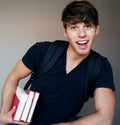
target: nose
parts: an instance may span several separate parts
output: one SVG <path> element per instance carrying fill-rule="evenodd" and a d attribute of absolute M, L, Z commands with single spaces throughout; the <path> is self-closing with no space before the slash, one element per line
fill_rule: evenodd
<path fill-rule="evenodd" d="M 82 27 L 79 28 L 78 36 L 82 38 L 85 37 L 86 33 L 85 34 L 85 29 Z"/>

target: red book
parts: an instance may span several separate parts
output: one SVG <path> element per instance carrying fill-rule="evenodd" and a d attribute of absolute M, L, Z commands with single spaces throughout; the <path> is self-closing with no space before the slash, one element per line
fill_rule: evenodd
<path fill-rule="evenodd" d="M 20 121 L 21 116 L 24 109 L 25 105 L 27 101 L 28 95 L 24 90 L 19 87 L 17 87 L 16 92 L 13 99 L 12 106 L 12 107 L 15 106 L 16 108 L 16 110 L 13 115 L 13 120 L 18 121 Z"/>
<path fill-rule="evenodd" d="M 29 90 L 25 90 L 25 91 L 19 87 L 18 86 L 15 94 L 15 95 L 13 99 L 12 107 L 15 106 L 16 106 L 16 110 L 14 114 L 13 115 L 13 120 L 19 121 L 30 122 L 31 122 L 32 115 L 33 115 L 36 104 L 40 94 L 37 92 L 36 92 Z"/>

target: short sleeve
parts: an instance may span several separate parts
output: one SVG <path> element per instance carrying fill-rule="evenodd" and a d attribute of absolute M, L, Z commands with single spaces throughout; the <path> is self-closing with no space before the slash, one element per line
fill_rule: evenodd
<path fill-rule="evenodd" d="M 45 54 L 48 48 L 49 43 L 48 45 L 48 43 L 50 42 L 38 42 L 36 43 L 28 49 L 24 56 L 23 56 L 22 60 L 26 67 L 33 71 L 34 72 L 39 65 Z"/>
<path fill-rule="evenodd" d="M 96 88 L 109 88 L 113 90 L 114 92 L 115 90 L 115 89 L 113 77 L 113 73 L 112 68 L 110 62 L 106 59 L 108 58 L 102 57 L 102 65 L 100 71 L 100 72 L 97 79 L 96 79 L 95 83 L 90 86 L 89 89 L 87 96 L 87 100 L 86 98 L 87 101 L 89 97 L 93 97 L 94 95 L 94 93 Z"/>
<path fill-rule="evenodd" d="M 115 89 L 113 77 L 113 73 L 111 65 L 107 58 L 103 57 L 102 60 L 102 67 L 98 78 L 95 85 L 95 88 L 101 88 L 99 87 L 106 88 L 111 88 L 114 92 Z"/>

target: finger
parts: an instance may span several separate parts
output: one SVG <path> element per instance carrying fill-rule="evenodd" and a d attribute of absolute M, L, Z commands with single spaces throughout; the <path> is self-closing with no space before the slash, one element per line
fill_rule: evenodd
<path fill-rule="evenodd" d="M 9 111 L 9 115 L 12 115 L 15 111 L 16 107 L 15 106 Z"/>

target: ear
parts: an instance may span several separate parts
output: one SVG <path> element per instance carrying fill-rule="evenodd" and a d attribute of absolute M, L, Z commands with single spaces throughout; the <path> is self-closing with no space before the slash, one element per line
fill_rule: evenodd
<path fill-rule="evenodd" d="M 64 30 L 64 37 L 67 38 L 67 35 L 65 27 Z"/>
<path fill-rule="evenodd" d="M 96 34 L 97 36 L 100 30 L 100 25 L 97 25 L 96 28 Z"/>

